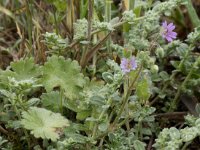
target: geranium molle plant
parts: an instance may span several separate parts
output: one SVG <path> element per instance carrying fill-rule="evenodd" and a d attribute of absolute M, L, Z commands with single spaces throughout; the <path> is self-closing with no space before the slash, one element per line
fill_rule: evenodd
<path fill-rule="evenodd" d="M 172 42 L 174 38 L 175 40 L 177 36 L 177 33 L 173 31 L 175 29 L 175 25 L 172 23 L 167 24 L 167 21 L 164 21 L 162 24 L 162 32 L 161 33 L 163 38 L 167 40 L 168 42 Z"/>
<path fill-rule="evenodd" d="M 137 63 L 135 59 L 135 57 L 130 57 L 132 58 L 127 59 L 129 58 L 122 58 L 120 66 L 124 74 L 128 73 L 132 70 L 135 70 L 137 67 Z"/>

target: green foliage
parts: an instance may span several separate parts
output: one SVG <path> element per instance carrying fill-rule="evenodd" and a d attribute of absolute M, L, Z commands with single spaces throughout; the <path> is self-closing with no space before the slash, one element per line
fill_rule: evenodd
<path fill-rule="evenodd" d="M 188 12 L 189 15 L 192 23 L 194 27 L 195 27 L 199 26 L 200 22 L 200 20 L 197 13 L 196 13 L 195 9 L 191 0 L 187 0 L 186 3 L 186 5 Z"/>
<path fill-rule="evenodd" d="M 45 39 L 44 40 L 46 46 L 47 44 L 47 46 L 52 52 L 53 53 L 57 54 L 58 52 L 62 51 L 67 48 L 68 44 L 68 39 L 64 39 L 60 37 L 60 36 L 55 33 L 50 33 L 46 32 L 44 35 Z"/>
<path fill-rule="evenodd" d="M 40 73 L 40 71 L 38 65 L 35 64 L 33 58 L 29 58 L 24 60 L 22 59 L 16 62 L 12 62 L 11 65 L 11 67 L 15 75 L 13 76 L 18 80 L 23 79 L 27 79 L 37 77 Z"/>
<path fill-rule="evenodd" d="M 136 94 L 138 97 L 141 104 L 144 104 L 149 98 L 151 94 L 151 90 L 150 92 L 151 87 L 151 83 L 150 79 L 147 75 L 146 73 L 141 80 L 137 83 L 136 90 Z"/>
<path fill-rule="evenodd" d="M 134 149 L 137 150 L 145 150 L 145 148 L 146 144 L 138 140 L 135 140 L 134 143 Z"/>
<path fill-rule="evenodd" d="M 188 40 L 190 43 L 194 43 L 200 39 L 200 27 L 196 27 L 194 30 L 194 32 L 191 32 L 188 36 Z"/>
<path fill-rule="evenodd" d="M 27 111 L 22 112 L 22 118 L 21 123 L 24 127 L 26 129 L 31 130 L 31 134 L 32 134 L 37 138 L 41 137 L 43 139 L 50 139 L 53 141 L 55 141 L 59 139 L 59 134 L 63 134 L 62 133 L 63 128 L 69 126 L 69 124 L 68 120 L 59 114 L 58 113 L 54 113 L 50 111 L 43 108 L 32 107 Z"/>
<path fill-rule="evenodd" d="M 93 27 L 97 29 L 105 30 L 112 31 L 115 29 L 113 28 L 111 23 L 103 22 L 101 22 L 95 21 Z"/>
<path fill-rule="evenodd" d="M 66 8 L 67 8 L 67 4 L 65 0 L 44 0 L 47 1 L 49 3 L 54 5 L 59 12 L 65 12 Z"/>
<path fill-rule="evenodd" d="M 77 40 L 81 40 L 86 38 L 87 36 L 87 31 L 88 23 L 86 19 L 84 18 L 85 19 L 80 19 L 76 21 L 78 22 L 74 23 L 74 33 L 75 31 L 74 39 Z"/>
<path fill-rule="evenodd" d="M 123 20 L 129 22 L 127 23 L 132 23 L 135 17 L 135 15 L 132 10 L 130 11 L 124 11 L 123 14 Z"/>
<path fill-rule="evenodd" d="M 47 62 L 44 65 L 42 69 L 43 75 L 41 81 L 45 88 L 48 92 L 52 91 L 55 88 L 59 88 L 62 90 L 64 90 L 66 96 L 71 99 L 76 98 L 78 97 L 79 93 L 86 83 L 86 79 L 84 78 L 83 74 L 80 73 L 80 67 L 76 61 L 66 60 L 62 57 L 52 56 L 53 57 L 49 57 Z"/>
<path fill-rule="evenodd" d="M 177 129 L 173 127 L 169 129 L 166 128 L 164 129 L 163 130 L 159 135 L 157 140 L 156 138 L 156 144 L 154 144 L 154 146 L 156 149 L 163 150 L 161 149 L 170 150 L 178 150 L 182 144 L 181 135 L 178 129 Z"/>
<path fill-rule="evenodd" d="M 109 139 L 108 143 L 106 144 L 106 148 L 108 148 L 110 150 L 121 150 L 119 149 L 128 150 L 134 149 L 137 150 L 145 150 L 145 148 L 146 144 L 136 139 L 136 137 L 133 132 L 133 130 L 129 131 L 128 135 L 126 135 L 126 132 L 122 129 L 120 129 L 115 132 L 108 135 Z"/>
<path fill-rule="evenodd" d="M 146 1 L 140 0 L 124 0 L 119 4 L 114 0 L 54 0 L 36 1 L 30 0 L 22 5 L 21 1 L 5 2 L 1 3 L 0 10 L 3 14 L 0 18 L 0 38 L 0 67 L 7 70 L 0 70 L 0 149 L 6 150 L 11 149 L 63 150 L 67 149 L 80 150 L 88 149 L 95 150 L 99 149 L 112 150 L 145 150 L 153 144 L 154 149 L 166 150 L 186 149 L 189 144 L 193 146 L 199 142 L 200 131 L 199 106 L 197 104 L 195 113 L 193 101 L 199 98 L 200 72 L 199 42 L 200 38 L 200 29 L 197 25 L 198 18 L 191 15 L 196 13 L 191 5 L 183 11 L 188 11 L 190 19 L 183 15 L 181 4 L 188 5 L 187 0 L 150 0 Z M 169 23 L 173 22 L 176 27 L 177 39 L 169 43 L 162 37 L 165 32 L 162 23 L 165 19 Z M 168 120 L 169 112 L 176 110 L 186 112 L 191 109 L 196 116 L 186 116 L 184 125 L 173 127 L 181 122 L 174 117 L 173 122 Z M 122 72 L 122 59 L 134 56 L 138 67 L 128 73 Z M 131 61 L 125 67 L 132 68 Z M 191 23 L 195 24 L 196 28 L 192 29 Z M 179 116 L 179 112 L 174 114 Z"/>
<path fill-rule="evenodd" d="M 60 93 L 57 91 L 52 91 L 48 93 L 43 93 L 41 97 L 41 101 L 44 107 L 55 112 L 59 112 L 61 107 L 62 107 L 61 104 L 64 103 L 63 98 L 61 101 L 62 96 L 61 98 L 61 93 Z M 63 101 L 62 103 L 60 102 Z"/>
<path fill-rule="evenodd" d="M 64 130 L 64 135 L 65 133 L 66 138 L 63 140 L 58 141 L 56 147 L 58 148 L 56 149 L 62 150 L 75 148 L 76 149 L 84 150 L 84 146 L 83 145 L 89 142 L 92 142 L 90 137 L 85 136 L 81 135 L 79 131 L 81 127 L 82 128 L 85 128 L 80 124 L 71 124 L 69 127 Z"/>
<path fill-rule="evenodd" d="M 135 103 L 135 101 L 131 101 L 129 105 L 130 109 L 130 114 L 134 119 L 137 122 L 153 122 L 155 119 L 153 115 L 152 114 L 154 113 L 156 109 L 153 107 L 146 106 L 142 107 L 141 104 L 136 101 Z"/>
<path fill-rule="evenodd" d="M 172 127 L 169 129 L 167 128 L 163 129 L 156 140 L 156 142 L 154 145 L 155 148 L 158 149 L 165 149 L 169 150 L 173 149 L 176 150 L 180 149 L 184 142 L 186 143 L 190 142 L 196 138 L 196 137 L 200 136 L 200 118 L 196 118 L 192 116 L 188 115 L 186 118 L 186 120 L 190 122 L 191 127 L 188 127 L 188 126 L 184 128 L 179 130 L 174 127 Z"/>
<path fill-rule="evenodd" d="M 193 140 L 198 134 L 199 131 L 198 130 L 196 127 L 189 127 L 191 128 L 187 127 L 185 128 L 180 130 L 181 134 L 182 141 L 185 142 L 189 142 Z"/>
<path fill-rule="evenodd" d="M 11 64 L 11 68 L 8 68 L 8 69 L 4 71 L 0 70 L 1 74 L 0 75 L 0 82 L 4 84 L 7 84 L 6 80 L 7 81 L 8 81 L 8 77 L 13 78 L 16 80 L 20 81 L 21 80 L 30 80 L 31 78 L 33 79 L 39 76 L 40 74 L 40 67 L 34 63 L 34 62 L 33 58 L 29 58 L 25 59 L 20 59 L 19 61 L 13 62 Z"/>
<path fill-rule="evenodd" d="M 9 141 L 8 143 L 8 140 L 4 139 L 4 137 L 0 136 L 0 149 L 3 150 L 12 150 L 13 148 L 12 149 L 12 145 Z"/>
<path fill-rule="evenodd" d="M 5 99 L 4 104 L 15 106 L 22 108 L 22 107 L 26 108 L 37 104 L 40 101 L 36 98 L 30 98 L 29 100 L 28 95 L 30 94 L 42 86 L 43 85 L 39 84 L 38 79 L 39 75 L 41 75 L 39 66 L 35 64 L 33 58 L 28 58 L 28 59 L 16 61 L 11 63 L 11 68 L 8 69 L 4 71 L 1 71 L 0 78 L 0 84 L 2 85 L 0 89 L 0 93 L 2 94 L 4 101 Z"/>

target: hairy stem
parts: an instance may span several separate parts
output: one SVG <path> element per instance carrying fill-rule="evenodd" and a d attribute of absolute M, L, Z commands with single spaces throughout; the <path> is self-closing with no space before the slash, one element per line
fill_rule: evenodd
<path fill-rule="evenodd" d="M 191 144 L 192 141 L 188 141 L 190 142 L 186 142 L 182 148 L 181 150 L 186 150 L 187 146 Z"/>
<path fill-rule="evenodd" d="M 142 66 L 140 66 L 140 67 L 135 78 L 132 82 L 130 86 L 127 91 L 127 93 L 126 93 L 122 102 L 122 105 L 119 111 L 119 112 L 116 117 L 114 121 L 113 122 L 113 126 L 115 126 L 119 119 L 120 119 L 121 115 L 123 112 L 126 105 L 128 101 L 128 99 L 131 93 L 132 89 L 132 88 L 135 84 L 142 70 Z"/>
<path fill-rule="evenodd" d="M 95 137 L 94 140 L 96 140 L 100 138 L 102 138 L 107 135 L 110 131 L 111 128 L 111 131 L 115 130 L 115 129 L 120 127 L 129 120 L 127 119 L 129 118 L 125 118 L 121 123 L 117 124 L 118 120 L 120 119 L 121 115 L 123 112 L 128 101 L 128 99 L 131 93 L 132 89 L 133 88 L 135 84 L 138 79 L 139 76 L 141 72 L 143 67 L 142 68 L 142 64 L 139 68 L 139 69 L 136 76 L 129 87 L 126 94 L 125 95 L 123 101 L 122 99 L 122 104 L 118 114 L 117 115 L 115 119 L 112 124 L 111 124 L 109 129 L 108 129 L 103 133 L 102 134 Z M 113 117 L 109 117 L 109 121 L 111 121 L 111 118 Z M 113 116 L 113 114 L 112 112 L 110 116 Z"/>
<path fill-rule="evenodd" d="M 93 12 L 93 0 L 88 0 L 88 26 L 87 37 L 87 41 L 90 43 L 86 46 L 86 50 L 83 52 L 82 57 L 80 63 L 82 67 L 83 65 L 86 61 L 87 57 L 86 59 L 89 48 L 90 50 L 91 44 L 92 33 L 91 35 L 92 28 L 92 24 Z"/>
<path fill-rule="evenodd" d="M 95 124 L 93 130 L 92 137 L 93 139 L 96 135 L 97 129 L 98 129 L 99 121 L 101 121 L 101 119 L 102 119 L 104 115 L 107 110 L 108 109 L 104 109 L 101 113 L 99 117 L 97 122 Z"/>

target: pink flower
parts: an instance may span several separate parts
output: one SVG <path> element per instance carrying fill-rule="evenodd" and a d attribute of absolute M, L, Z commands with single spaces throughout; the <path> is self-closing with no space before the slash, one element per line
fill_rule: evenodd
<path fill-rule="evenodd" d="M 168 41 L 168 42 L 172 42 L 174 38 L 175 40 L 177 37 L 177 33 L 172 31 L 175 29 L 175 25 L 172 23 L 171 23 L 167 25 L 167 21 L 164 21 L 162 24 L 163 31 L 162 32 L 162 37 Z"/>
<path fill-rule="evenodd" d="M 122 70 L 123 73 L 125 74 L 131 71 L 131 70 L 135 70 L 137 68 L 137 64 L 135 58 L 136 57 L 131 57 L 130 59 L 124 58 L 122 58 L 120 66 Z"/>

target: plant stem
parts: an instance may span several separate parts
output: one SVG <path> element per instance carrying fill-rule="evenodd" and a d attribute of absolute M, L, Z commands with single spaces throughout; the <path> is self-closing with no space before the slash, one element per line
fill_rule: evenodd
<path fill-rule="evenodd" d="M 9 134 L 7 130 L 5 130 L 0 124 L 0 132 L 5 134 L 8 135 Z"/>
<path fill-rule="evenodd" d="M 191 144 L 192 141 L 188 141 L 190 142 L 186 142 L 182 148 L 181 150 L 186 150 L 187 146 Z"/>
<path fill-rule="evenodd" d="M 28 1 L 30 0 L 26 0 L 26 4 L 27 12 L 26 11 L 27 21 L 28 33 L 28 37 L 30 44 L 29 42 L 30 46 L 30 50 L 32 53 L 33 56 L 34 54 L 34 52 L 32 48 L 33 47 L 32 44 L 33 40 L 32 42 L 32 33 L 33 29 L 32 18 L 32 14 L 31 10 L 32 10 L 30 5 L 32 4 L 32 0 Z"/>
<path fill-rule="evenodd" d="M 89 50 L 91 46 L 91 42 L 92 34 L 91 35 L 92 25 L 93 11 L 93 0 L 88 0 L 88 26 L 87 37 L 87 41 L 90 43 L 86 46 L 86 50 L 83 52 L 80 63 L 82 67 L 83 66 L 82 64 L 84 64 L 85 63 L 87 58 L 86 59 L 88 51 Z"/>
<path fill-rule="evenodd" d="M 141 140 L 142 142 L 142 136 L 141 132 L 142 122 L 140 120 L 137 125 L 138 125 L 137 128 L 136 135 L 137 139 Z"/>
<path fill-rule="evenodd" d="M 84 58 L 85 59 L 81 62 L 81 66 L 84 68 L 87 64 L 87 62 L 91 59 L 101 46 L 107 39 L 110 35 L 111 33 L 111 32 L 105 36 L 100 42 L 99 40 L 99 44 L 98 42 L 94 47 L 89 50 Z"/>
<path fill-rule="evenodd" d="M 73 35 L 73 24 L 75 20 L 74 13 L 74 0 L 67 0 L 67 15 L 66 19 L 67 17 L 66 23 L 69 30 L 69 35 Z M 72 36 L 69 38 L 72 39 Z"/>
<path fill-rule="evenodd" d="M 132 89 L 136 82 L 142 70 L 142 64 L 139 69 L 135 78 L 130 86 L 127 91 L 127 93 L 126 93 L 122 102 L 123 102 L 118 114 L 117 115 L 114 121 L 113 122 L 113 126 L 115 126 L 119 119 L 120 119 L 121 115 L 123 112 L 127 102 L 128 102 L 128 99 L 131 93 Z"/>
<path fill-rule="evenodd" d="M 31 144 L 29 143 L 31 143 L 30 140 L 30 139 L 26 130 L 26 129 L 23 128 L 23 131 L 25 135 L 27 141 L 28 147 L 29 150 L 31 150 Z M 20 113 L 17 108 L 15 104 L 14 107 L 14 109 L 17 115 L 17 116 L 21 121 L 22 119 Z"/>
<path fill-rule="evenodd" d="M 143 67 L 142 68 L 142 64 L 139 68 L 139 69 L 136 76 L 131 84 L 128 89 L 126 94 L 125 95 L 124 99 L 121 101 L 123 102 L 119 112 L 116 117 L 112 124 L 112 131 L 116 128 L 118 128 L 122 126 L 122 125 L 128 121 L 128 118 L 127 118 L 117 125 L 116 124 L 120 118 L 122 113 L 123 113 L 123 111 L 128 101 L 128 99 L 131 93 L 132 89 L 134 86 L 141 72 Z M 93 139 L 95 140 L 101 138 L 102 138 L 108 134 L 109 133 L 109 129 L 108 128 L 105 132 L 100 135 L 97 136 Z M 111 112 L 111 114 L 109 118 L 109 120 L 110 122 L 113 115 L 113 112 Z"/>
<path fill-rule="evenodd" d="M 129 118 L 129 113 L 128 104 L 126 102 L 125 110 L 126 118 Z M 126 121 L 126 125 L 127 131 L 130 131 L 130 127 L 128 119 Z"/>
<path fill-rule="evenodd" d="M 93 53 L 91 54 L 89 53 L 95 49 L 95 47 L 98 47 L 100 46 L 98 45 L 102 46 L 100 45 L 103 44 L 110 35 L 112 33 L 110 32 L 95 46 L 94 47 L 94 48 L 92 48 L 92 50 L 90 50 L 87 54 L 87 55 L 91 55 L 90 60 L 91 58 L 95 53 L 93 55 Z M 121 26 L 125 23 L 127 22 L 125 21 L 121 21 L 112 26 L 113 29 L 114 27 L 114 29 L 119 27 Z M 71 49 L 72 48 L 79 43 L 79 41 L 75 41 L 71 43 L 71 44 L 67 47 Z M 96 29 L 98 30 L 91 31 L 91 36 L 100 32 L 104 30 Z M 138 21 L 143 19 L 146 17 L 144 16 L 140 17 L 137 18 L 133 20 L 135 21 Z M 83 61 L 89 61 L 87 60 L 82 61 L 84 60 L 80 61 L 82 62 L 81 65 L 83 67 L 85 67 L 86 64 L 84 63 L 87 63 Z"/>
<path fill-rule="evenodd" d="M 103 141 L 104 141 L 104 137 L 102 138 L 101 139 L 98 147 L 101 149 L 102 149 Z"/>
<path fill-rule="evenodd" d="M 89 0 L 88 5 L 88 27 L 87 40 L 90 41 L 91 41 L 91 37 L 92 37 L 91 33 L 92 27 L 93 11 L 93 0 Z"/>
<path fill-rule="evenodd" d="M 129 10 L 133 10 L 135 5 L 135 0 L 129 0 Z"/>
<path fill-rule="evenodd" d="M 96 135 L 97 130 L 99 123 L 100 120 L 101 122 L 101 118 L 102 119 L 104 115 L 107 110 L 108 109 L 104 109 L 101 113 L 99 117 L 97 122 L 95 124 L 93 130 L 92 137 L 93 139 Z"/>
<path fill-rule="evenodd" d="M 110 0 L 105 0 L 105 22 L 110 22 L 111 18 L 111 5 L 112 1 Z M 112 52 L 111 51 L 111 37 L 109 37 L 106 43 L 107 47 L 106 45 L 108 53 Z M 109 33 L 107 32 L 106 32 L 107 34 Z"/>
<path fill-rule="evenodd" d="M 63 96 L 64 92 L 62 88 L 60 92 L 60 113 L 63 114 Z"/>
<path fill-rule="evenodd" d="M 114 27 L 114 29 L 119 27 L 128 22 L 125 21 L 121 21 L 117 23 L 112 26 L 113 29 Z M 135 22 L 141 20 L 145 18 L 145 16 L 143 16 L 141 17 L 135 18 L 133 21 Z M 98 29 L 91 32 L 92 35 L 98 33 L 102 31 L 103 30 Z"/>
<path fill-rule="evenodd" d="M 93 76 L 95 76 L 96 72 L 96 66 L 97 58 L 97 54 L 95 53 L 93 57 L 93 61 L 92 59 L 93 65 L 92 63 L 93 67 Z M 96 43 L 97 43 L 97 35 L 94 35 L 93 42 Z"/>
<path fill-rule="evenodd" d="M 56 10 L 55 6 L 51 6 L 53 7 L 53 13 L 55 25 L 56 33 L 58 36 L 58 31 L 59 29 L 56 15 Z"/>
<path fill-rule="evenodd" d="M 128 92 L 129 84 L 129 79 L 128 76 L 124 84 L 124 93 L 127 93 Z M 128 105 L 126 102 L 125 109 L 125 118 L 128 118 L 129 118 L 129 114 Z M 126 127 L 129 132 L 130 129 L 129 123 L 128 119 L 127 120 L 125 119 L 126 120 L 125 125 L 126 123 Z"/>

